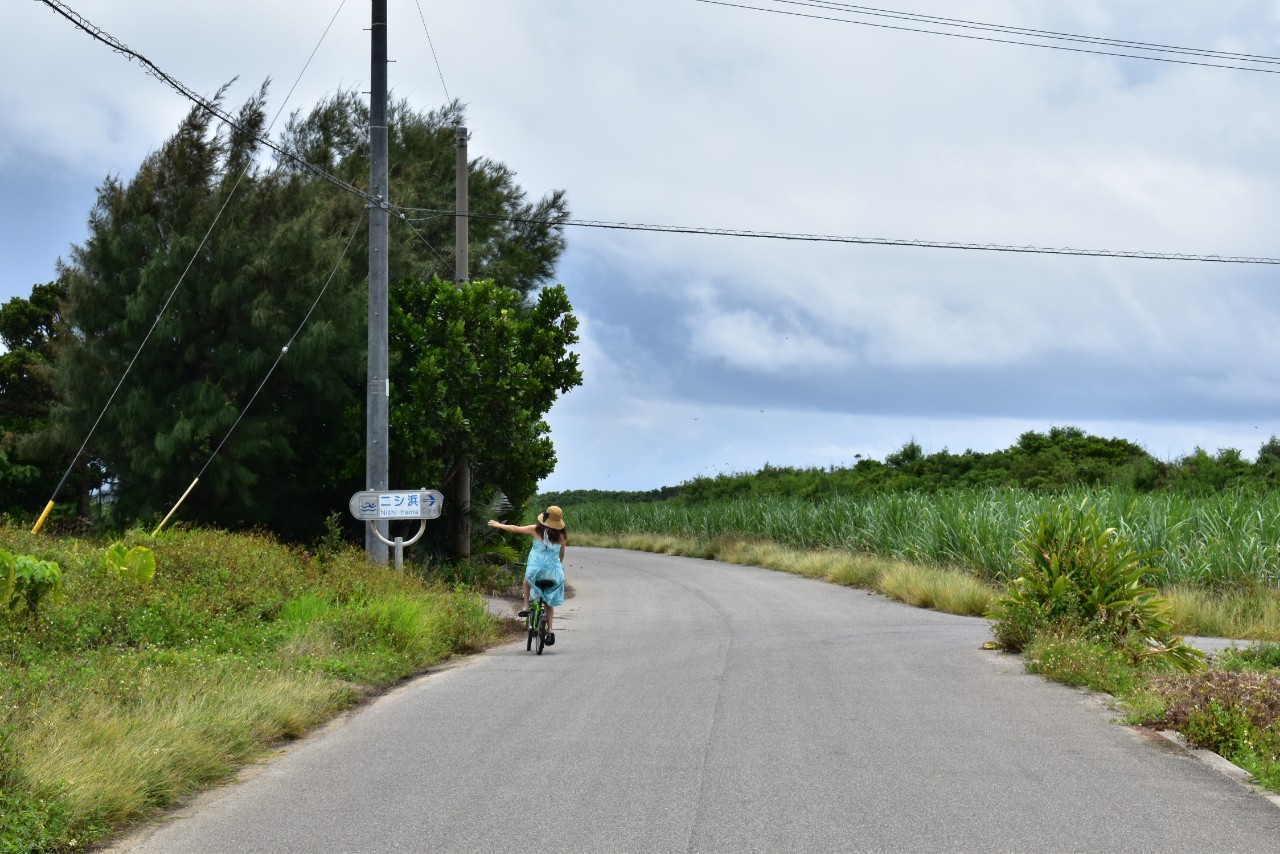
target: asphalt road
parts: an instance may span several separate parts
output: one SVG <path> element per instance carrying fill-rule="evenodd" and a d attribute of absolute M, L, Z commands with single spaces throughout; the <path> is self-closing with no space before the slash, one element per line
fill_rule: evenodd
<path fill-rule="evenodd" d="M 1113 715 L 1091 696 L 1026 675 L 1016 658 L 979 649 L 991 637 L 985 621 L 913 609 L 864 592 L 768 571 L 665 556 L 570 548 L 567 573 L 575 594 L 557 615 L 558 643 L 539 658 L 515 643 L 409 684 L 286 751 L 245 780 L 199 800 L 143 839 L 131 839 L 117 849 L 135 854 L 206 852 L 796 852 L 1280 852 L 1280 808 L 1168 745 L 1111 722 Z"/>

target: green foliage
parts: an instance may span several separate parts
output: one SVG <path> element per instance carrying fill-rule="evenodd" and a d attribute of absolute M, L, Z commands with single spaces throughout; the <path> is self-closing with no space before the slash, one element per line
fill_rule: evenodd
<path fill-rule="evenodd" d="M 91 427 L 127 365 L 130 378 L 98 424 L 86 457 L 110 480 L 114 512 L 122 524 L 161 516 L 202 470 L 201 482 L 182 506 L 182 519 L 240 529 L 264 528 L 301 543 L 321 535 L 324 516 L 363 484 L 367 247 L 349 238 L 366 217 L 362 203 L 288 160 L 270 165 L 265 150 L 247 133 L 219 126 L 209 113 L 196 110 L 129 180 L 109 179 L 99 189 L 87 241 L 76 249 L 58 284 L 66 289 L 67 336 L 57 355 L 56 386 L 61 397 L 45 439 L 71 456 Z M 549 288 L 526 306 L 522 299 L 548 282 L 564 246 L 562 224 L 567 215 L 563 192 L 529 203 L 507 166 L 480 158 L 470 168 L 472 274 L 497 281 L 491 291 L 511 294 L 501 305 L 542 330 L 508 342 L 509 348 L 532 346 L 532 382 L 502 399 L 505 410 L 492 416 L 447 376 L 443 385 L 452 396 L 417 397 L 404 373 L 421 364 L 428 346 L 413 323 L 401 324 L 392 336 L 392 361 L 402 366 L 392 410 L 402 437 L 443 414 L 450 459 L 468 449 L 481 462 L 480 477 L 509 478 L 526 494 L 555 461 L 545 427 L 503 434 L 504 419 L 535 426 L 549 406 L 544 390 L 565 381 L 555 343 L 571 344 L 573 321 L 562 289 Z M 424 116 L 400 103 L 390 113 L 391 180 L 398 203 L 419 208 L 450 207 L 454 194 L 455 128 L 465 117 L 458 103 Z M 283 145 L 357 185 L 367 181 L 367 107 L 350 91 L 333 97 L 291 120 Z M 393 283 L 453 279 L 453 270 L 434 250 L 453 221 L 438 216 L 409 227 L 393 219 L 389 258 Z M 482 315 L 472 304 L 430 345 L 456 348 L 433 353 L 443 367 L 492 378 L 482 357 L 490 345 L 465 341 Z M 409 435 L 409 445 L 392 441 L 394 474 L 407 486 L 439 485 L 428 478 L 439 443 Z M 265 125 L 265 86 L 238 113 L 240 127 L 261 132 Z M 522 471 L 493 471 L 492 462 L 526 439 Z"/>
<path fill-rule="evenodd" d="M 1128 540 L 1114 528 L 1105 527 L 1096 509 L 1086 505 L 1061 504 L 1030 519 L 1017 545 L 1018 555 L 1015 565 L 1021 573 L 992 605 L 995 635 L 1002 646 L 1015 651 L 1025 648 L 1038 634 L 1051 630 L 1078 633 L 1126 650 L 1136 659 L 1158 659 L 1187 670 L 1202 665 L 1200 654 L 1172 636 L 1167 604 L 1145 580 L 1160 573 L 1149 562 L 1157 553 L 1135 551 Z"/>
<path fill-rule="evenodd" d="M 1027 670 L 1063 684 L 1086 688 L 1119 696 L 1127 693 L 1133 689 L 1137 680 L 1131 658 L 1110 644 L 1099 642 L 1075 634 L 1046 632 L 1038 635 L 1025 647 Z"/>
<path fill-rule="evenodd" d="M 1280 782 L 1280 674 L 1250 670 L 1227 670 L 1216 668 L 1196 676 L 1157 680 L 1153 687 L 1164 699 L 1163 715 L 1156 723 L 1173 728 L 1184 735 L 1193 745 L 1214 751 L 1251 771 L 1265 784 L 1275 789 Z"/>
<path fill-rule="evenodd" d="M 39 798 L 20 792 L 6 790 L 0 786 L 0 854 L 40 854 L 82 850 L 83 844 L 77 838 L 69 806 L 64 799 L 56 798 Z M 86 828 L 91 839 L 105 829 L 92 824 Z"/>
<path fill-rule="evenodd" d="M 1136 492 L 1119 488 L 1075 489 L 1055 496 L 1018 489 L 983 488 L 925 493 L 880 493 L 832 497 L 762 496 L 700 501 L 601 501 L 583 504 L 563 502 L 575 531 L 621 536 L 638 533 L 711 541 L 724 536 L 757 536 L 798 549 L 816 548 L 896 557 L 927 564 L 967 568 L 983 579 L 1003 586 L 1014 575 L 1015 546 L 1027 519 L 1051 510 L 1060 500 L 1074 505 L 1086 501 L 1139 552 L 1162 552 L 1163 584 L 1199 590 L 1211 601 L 1228 596 L 1248 608 L 1226 614 L 1212 631 L 1195 631 L 1196 620 L 1179 624 L 1181 632 L 1253 638 L 1272 637 L 1264 630 L 1280 632 L 1273 592 L 1280 583 L 1280 492 L 1233 492 L 1204 496 Z M 1253 633 L 1237 634 L 1226 626 L 1257 626 Z"/>
<path fill-rule="evenodd" d="M 837 497 L 869 497 L 908 492 L 939 493 L 988 489 L 1018 489 L 1048 495 L 1085 488 L 1194 497 L 1240 494 L 1264 498 L 1270 488 L 1280 486 L 1280 440 L 1273 436 L 1259 448 L 1256 463 L 1249 464 L 1237 449 L 1221 449 L 1214 455 L 1200 449 L 1179 460 L 1161 462 L 1127 439 L 1094 437 L 1075 427 L 1051 427 L 1047 433 L 1027 432 L 1010 448 L 984 453 L 967 450 L 959 454 L 944 449 L 929 454 L 913 439 L 880 461 L 856 455 L 853 465 L 803 468 L 767 464 L 758 471 L 696 477 L 679 485 L 643 492 L 573 490 L 540 499 L 540 503 L 578 504 L 604 502 L 632 504 L 673 499 L 692 504 L 746 497 L 780 497 L 816 500 Z"/>
<path fill-rule="evenodd" d="M 1218 666 L 1225 670 L 1237 670 L 1280 671 L 1280 643 L 1266 642 L 1253 644 L 1239 649 L 1233 648 L 1225 650 L 1218 655 Z"/>
<path fill-rule="evenodd" d="M 259 158 L 258 142 L 216 126 L 209 113 L 195 109 L 128 182 L 110 178 L 99 189 L 86 242 L 75 250 L 61 280 L 67 287 L 66 319 L 73 331 L 58 355 L 55 378 L 65 404 L 54 411 L 53 436 L 70 449 L 80 445 L 127 366 L 130 376 L 94 433 L 89 457 L 99 460 L 113 482 L 112 498 L 123 521 L 157 518 L 170 508 L 233 427 L 327 280 L 325 295 L 222 451 L 183 506 L 183 517 L 241 526 L 266 525 L 295 536 L 318 524 L 320 515 L 307 501 L 337 503 L 343 491 L 331 477 L 350 448 L 341 420 L 346 409 L 357 405 L 363 373 L 362 268 L 351 258 L 334 270 L 360 211 L 360 204 L 272 171 L 249 170 L 194 265 L 196 250 L 247 164 Z M 243 105 L 238 118 L 244 127 L 261 132 L 265 126 L 264 90 Z"/>
<path fill-rule="evenodd" d="M 57 602 L 61 596 L 62 584 L 61 568 L 56 562 L 38 559 L 30 555 L 14 555 L 0 548 L 0 594 L 4 594 L 3 601 L 9 610 L 15 612 L 25 609 L 33 625 L 37 623 L 40 605 L 46 601 Z"/>
<path fill-rule="evenodd" d="M 412 343 L 395 353 L 391 367 L 392 386 L 397 396 L 414 401 L 414 408 L 400 407 L 391 414 L 391 444 L 400 450 L 393 466 L 393 481 L 416 484 L 441 484 L 462 457 L 479 461 L 473 477 L 473 505 L 483 504 L 474 497 L 498 491 L 522 505 L 554 467 L 556 458 L 544 417 L 559 395 L 582 383 L 576 355 L 568 350 L 577 340 L 577 325 L 563 286 L 544 287 L 530 305 L 514 290 L 491 281 L 470 281 L 459 286 L 435 278 L 429 282 L 402 280 L 393 290 L 390 323 L 392 338 Z M 434 552 L 452 528 L 448 518 L 429 529 L 423 549 Z M 446 515 L 457 511 L 452 502 L 446 502 Z"/>
<path fill-rule="evenodd" d="M 280 738 L 298 735 L 354 702 L 361 695 L 423 670 L 447 656 L 484 647 L 499 638 L 500 630 L 478 595 L 428 582 L 412 574 L 368 565 L 360 550 L 339 546 L 321 560 L 262 535 L 173 528 L 150 545 L 165 571 L 146 584 L 117 584 L 117 570 L 132 571 L 128 536 L 104 557 L 101 543 L 29 534 L 0 521 L 0 544 L 7 554 L 36 549 L 40 560 L 66 567 L 63 606 L 42 615 L 41 632 L 28 632 L 17 618 L 0 621 L 0 840 L 22 840 L 22 851 L 88 848 L 109 831 L 153 815 L 158 808 L 221 778 Z"/>
<path fill-rule="evenodd" d="M 324 532 L 317 542 L 316 547 L 317 557 L 323 560 L 340 552 L 344 546 L 343 516 L 340 512 L 336 511 L 326 515 L 324 522 Z"/>
<path fill-rule="evenodd" d="M 103 566 L 117 578 L 137 584 L 146 584 L 153 580 L 156 570 L 156 560 L 152 550 L 144 546 L 135 546 L 128 548 L 121 542 L 117 542 L 104 551 Z"/>
<path fill-rule="evenodd" d="M 0 342 L 8 352 L 0 352 L 0 512 L 29 515 L 42 505 L 57 484 L 63 462 L 39 435 L 46 426 L 55 397 L 52 381 L 52 368 L 61 317 L 61 301 L 66 296 L 65 286 L 57 283 L 35 285 L 29 298 L 13 297 L 0 306 Z"/>

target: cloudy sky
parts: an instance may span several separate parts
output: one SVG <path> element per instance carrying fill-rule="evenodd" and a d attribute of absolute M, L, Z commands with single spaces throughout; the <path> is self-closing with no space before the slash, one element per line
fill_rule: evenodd
<path fill-rule="evenodd" d="M 1276 228 L 1280 204 L 1280 74 L 1148 61 L 864 26 L 850 20 L 941 31 L 942 27 L 767 0 L 740 0 L 740 7 L 694 0 L 389 0 L 392 95 L 425 110 L 456 96 L 467 104 L 471 154 L 508 163 L 532 198 L 564 188 L 575 218 L 689 227 L 959 243 L 1280 258 Z M 1067 424 L 1137 442 L 1161 459 L 1232 446 L 1251 456 L 1280 425 L 1280 267 L 1031 254 L 572 228 L 559 273 L 580 318 L 585 382 L 549 414 L 560 463 L 543 488 L 649 489 L 709 474 L 778 465 L 850 465 L 861 455 L 880 459 L 913 438 L 928 451 L 1007 448 L 1023 432 Z M 9 0 L 0 7 L 0 72 L 0 300 L 27 295 L 86 234 L 86 214 L 105 175 L 131 177 L 191 106 L 179 95 L 71 25 L 41 0 Z M 271 77 L 270 112 L 304 110 L 335 90 L 368 89 L 370 4 L 361 0 L 238 0 L 193 4 L 154 0 L 80 0 L 69 7 L 201 94 L 237 78 L 227 102 L 236 106 Z M 1262 56 L 1280 56 L 1280 3 L 1258 0 L 902 0 L 893 10 L 1022 28 Z M 967 35 L 1031 40 L 966 28 Z M 1183 54 L 1191 62 L 1240 63 Z"/>

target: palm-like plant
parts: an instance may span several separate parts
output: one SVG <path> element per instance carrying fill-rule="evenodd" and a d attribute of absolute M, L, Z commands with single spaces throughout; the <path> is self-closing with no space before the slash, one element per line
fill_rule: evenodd
<path fill-rule="evenodd" d="M 1016 562 L 1020 574 L 992 606 L 996 634 L 1003 647 L 1020 651 L 1037 632 L 1047 629 L 1076 631 L 1126 649 L 1137 660 L 1162 660 L 1187 671 L 1203 665 L 1203 656 L 1173 634 L 1166 601 L 1148 581 L 1163 571 L 1151 562 L 1159 552 L 1137 552 L 1118 530 L 1104 525 L 1097 511 L 1085 501 L 1077 507 L 1063 502 L 1033 517 L 1024 528 Z"/>

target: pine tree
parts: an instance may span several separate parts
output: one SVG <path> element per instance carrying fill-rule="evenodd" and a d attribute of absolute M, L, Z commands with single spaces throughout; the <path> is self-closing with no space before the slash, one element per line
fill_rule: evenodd
<path fill-rule="evenodd" d="M 76 448 L 93 431 L 86 456 L 108 473 L 120 521 L 156 519 L 168 510 L 198 474 L 201 482 L 184 504 L 180 519 L 231 527 L 260 526 L 292 538 L 307 539 L 321 532 L 324 518 L 363 486 L 367 241 L 351 237 L 368 218 L 363 199 L 340 189 L 290 158 L 267 162 L 257 137 L 264 133 L 266 86 L 240 108 L 235 127 L 220 126 L 209 114 L 195 109 L 128 182 L 112 177 L 99 188 L 86 243 L 75 249 L 62 277 L 70 335 L 56 362 L 60 400 L 49 436 L 65 448 Z M 480 219 L 471 227 L 473 271 L 498 280 L 492 296 L 516 316 L 534 318 L 542 305 L 560 304 L 559 320 L 571 319 L 562 289 L 534 299 L 563 250 L 564 193 L 556 192 L 530 204 L 507 167 L 482 159 L 471 164 L 471 208 L 500 218 Z M 437 248 L 452 245 L 453 217 L 430 212 L 453 208 L 454 125 L 464 117 L 458 103 L 423 116 L 398 103 L 391 111 L 392 203 L 431 210 L 394 218 L 390 256 L 392 281 L 417 282 L 452 278 L 452 259 Z M 367 109 L 346 92 L 291 120 L 280 145 L 355 186 L 368 186 Z M 527 473 L 510 480 L 517 492 L 529 492 L 555 459 L 544 426 L 530 438 Z M 404 477 L 429 474 L 423 453 L 441 446 L 407 438 L 404 451 L 392 445 L 393 465 Z M 423 346 L 410 326 L 392 342 L 392 359 L 411 365 Z M 413 396 L 400 395 L 393 418 L 402 426 L 429 418 Z M 327 282 L 327 288 L 297 339 L 281 352 Z M 557 359 L 566 360 L 573 328 L 566 325 Z M 467 436 L 452 445 L 473 449 L 488 437 Z M 558 392 L 539 397 L 536 424 Z M 499 455 L 479 455 L 497 471 Z"/>
<path fill-rule="evenodd" d="M 214 127 L 208 114 L 193 109 L 175 135 L 145 161 L 132 181 L 108 180 L 99 191 L 86 244 L 75 251 L 66 278 L 69 295 L 67 316 L 77 336 L 58 361 L 58 379 L 66 402 L 57 423 L 66 436 L 87 434 L 126 369 L 130 371 L 96 429 L 91 448 L 114 480 L 113 492 L 123 519 L 153 518 L 164 513 L 203 469 L 201 484 L 184 506 L 183 518 L 229 525 L 267 525 L 287 534 L 299 534 L 315 511 L 302 505 L 336 489 L 322 457 L 301 454 L 301 449 L 334 448 L 363 363 L 361 330 L 350 319 L 362 312 L 359 265 L 343 263 L 308 324 L 255 400 L 255 393 L 334 268 L 362 209 L 357 201 L 338 199 L 284 172 L 257 168 L 258 144 L 249 134 Z M 237 118 L 241 128 L 261 133 L 265 90 L 245 104 Z M 211 463 L 209 458 L 235 425 L 235 432 Z"/>
<path fill-rule="evenodd" d="M 52 379 L 52 362 L 61 315 L 61 301 L 66 292 L 57 282 L 34 286 L 30 298 L 13 297 L 0 307 L 0 340 L 8 352 L 0 353 L 0 511 L 20 516 L 38 513 L 62 474 L 58 468 L 59 456 L 32 440 L 45 428 L 54 399 Z"/>

